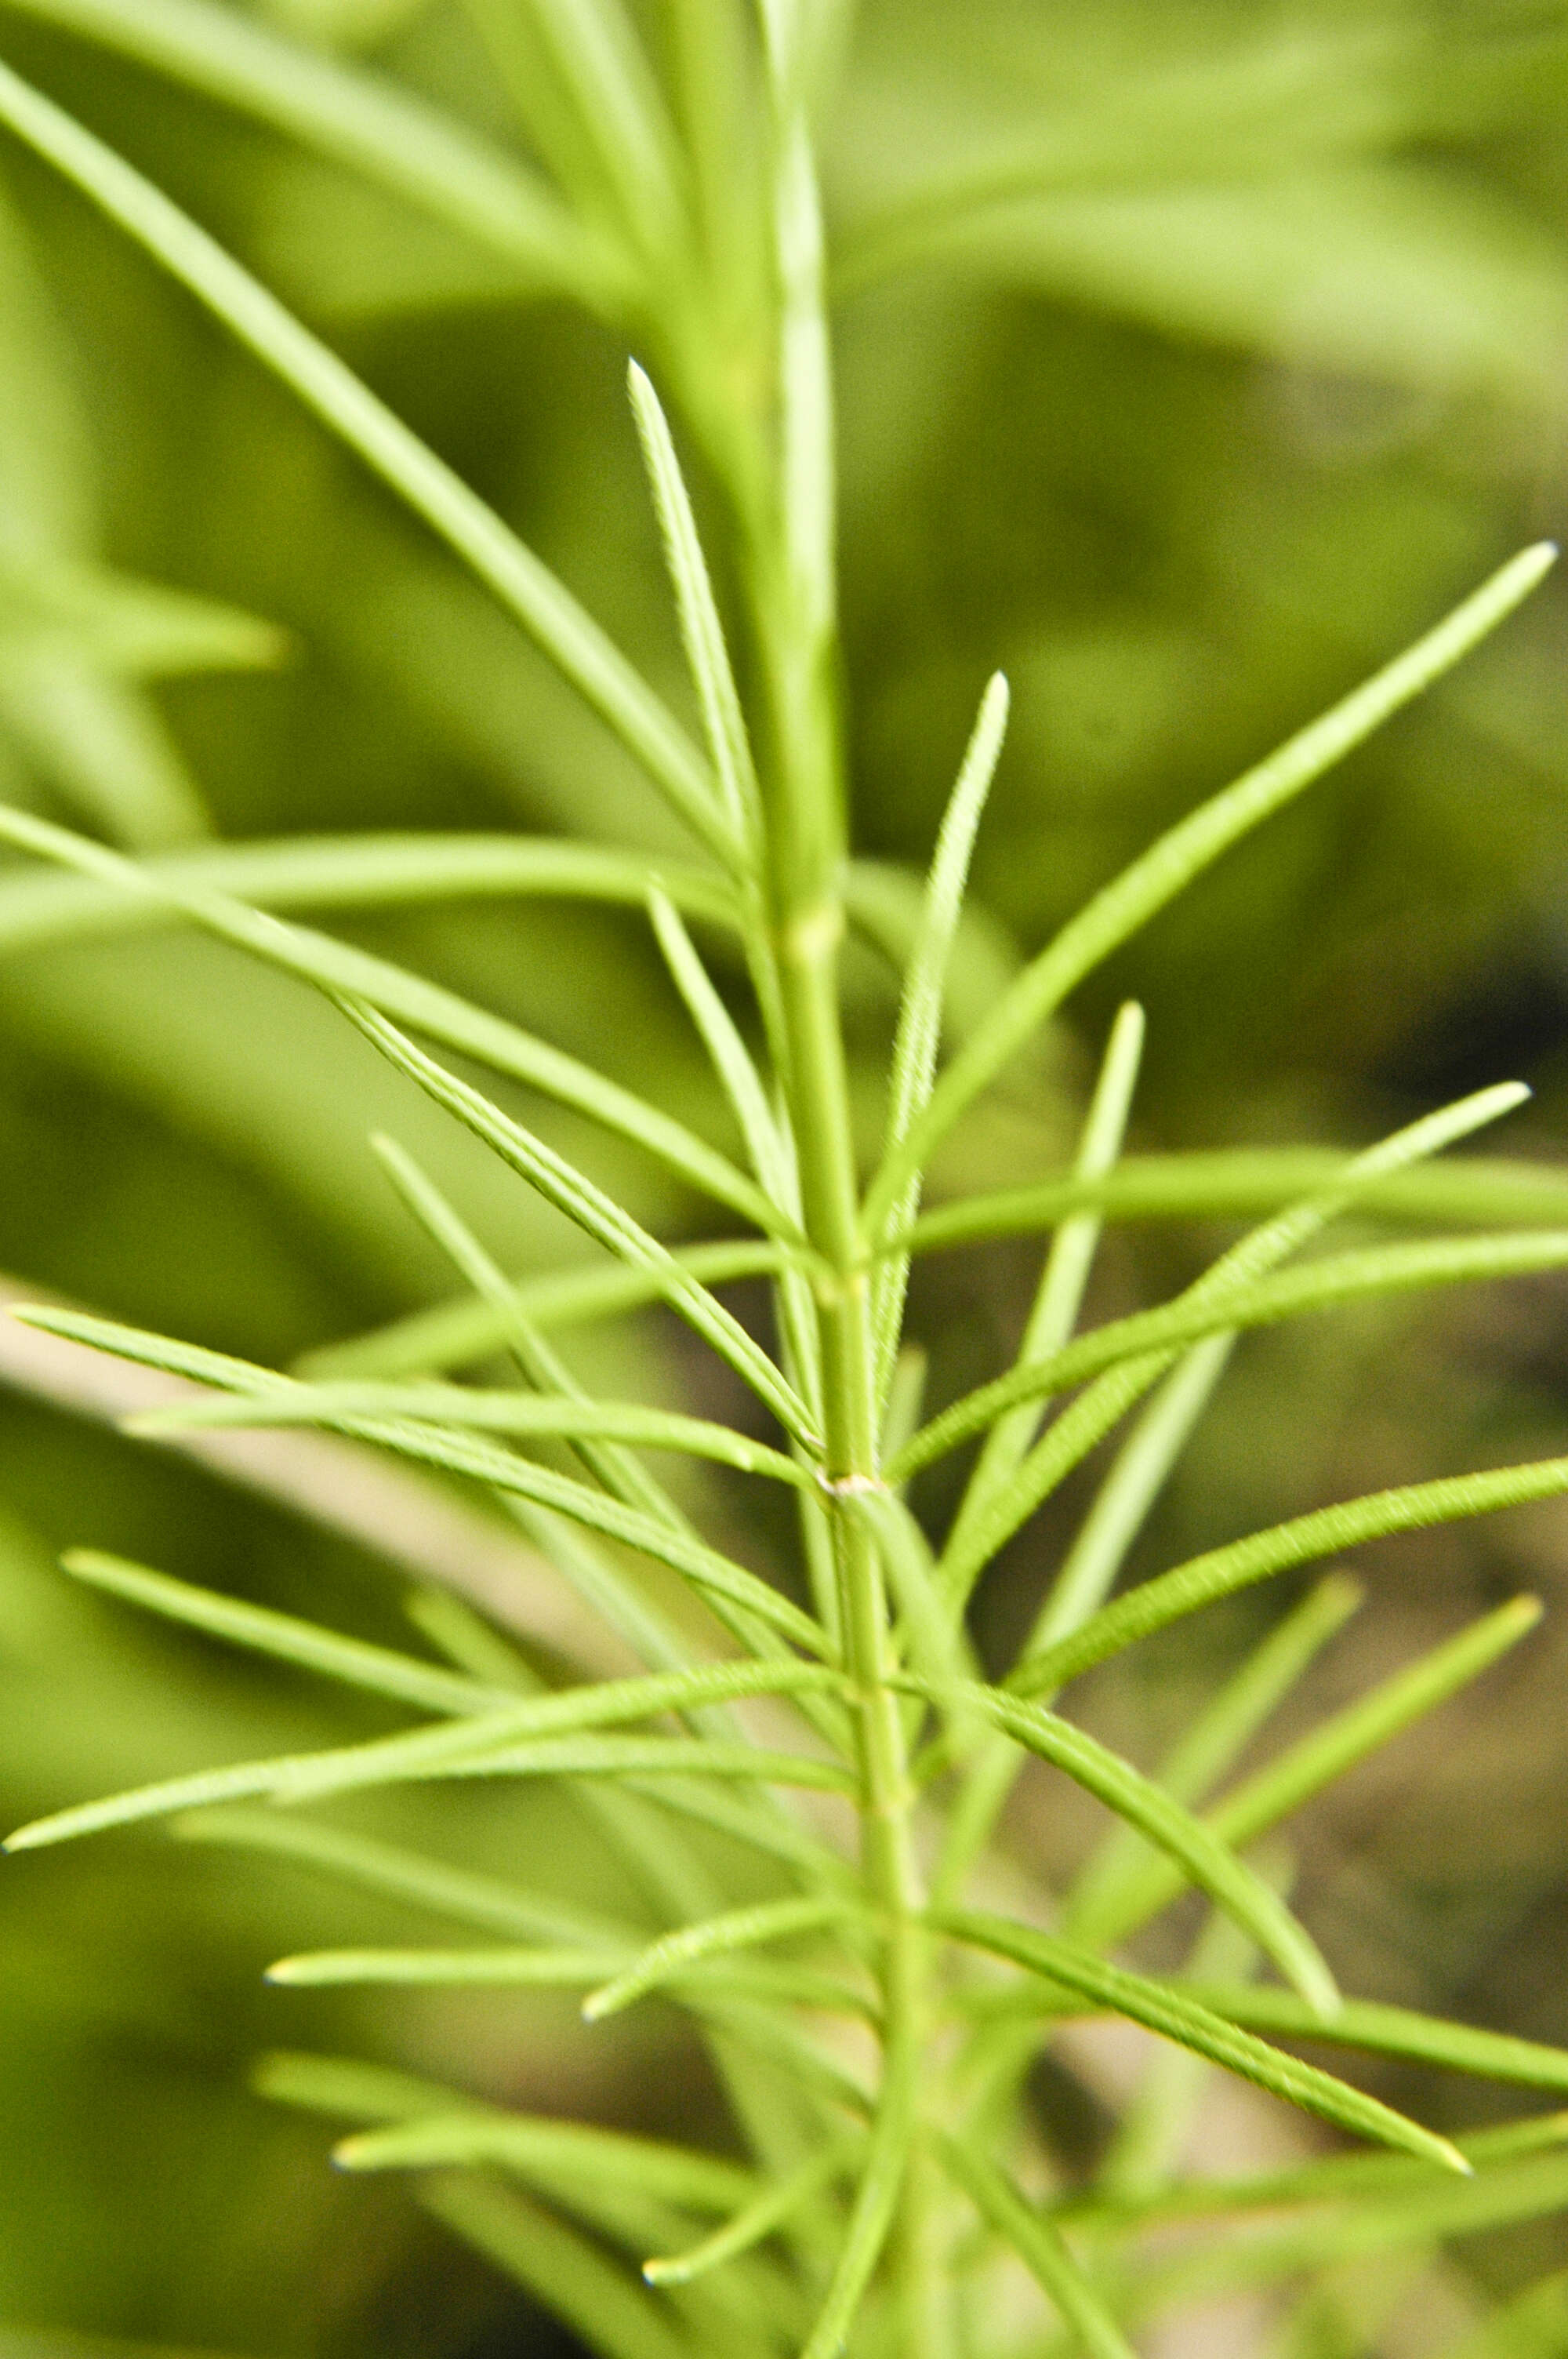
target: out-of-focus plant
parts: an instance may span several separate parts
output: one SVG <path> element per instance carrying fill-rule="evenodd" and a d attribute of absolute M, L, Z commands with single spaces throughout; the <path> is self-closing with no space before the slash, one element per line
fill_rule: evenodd
<path fill-rule="evenodd" d="M 484 1945 L 309 1951 L 273 1968 L 279 1984 L 582 1992 L 592 2024 L 656 1997 L 677 2010 L 711 2066 L 712 2136 L 680 2139 L 524 2113 L 378 2064 L 291 2055 L 266 2065 L 272 2096 L 357 2125 L 337 2153 L 349 2168 L 415 2173 L 422 2201 L 610 2359 L 680 2354 L 1108 2353 L 1196 2298 L 1249 2284 L 1307 2288 L 1285 2347 L 1325 2348 L 1335 2274 L 1369 2251 L 1428 2252 L 1568 2203 L 1568 2118 L 1556 2112 L 1448 2138 L 1277 2041 L 1313 2041 L 1559 2093 L 1568 2053 L 1408 2010 L 1349 2000 L 1285 1897 L 1289 1871 L 1263 1839 L 1303 1804 L 1465 1686 L 1533 1625 L 1533 1598 L 1518 1598 L 1320 1719 L 1252 1775 L 1225 1783 L 1357 1602 L 1341 1576 L 1309 1589 L 1151 1774 L 1054 1708 L 1094 1668 L 1206 1606 L 1370 1540 L 1568 1494 L 1568 1458 L 1550 1457 L 1341 1500 L 1208 1549 L 1110 1596 L 1243 1332 L 1390 1297 L 1568 1266 L 1568 1189 L 1549 1169 L 1433 1159 L 1527 1093 L 1494 1085 L 1402 1125 L 1359 1155 L 1122 1153 L 1142 1049 L 1141 1015 L 1116 1016 L 1070 1167 L 982 1188 L 960 1127 L 1003 1094 L 1063 1003 L 1234 846 L 1448 672 L 1538 584 L 1552 552 L 1540 544 L 1102 885 L 1027 962 L 965 905 L 1009 691 L 986 687 L 923 886 L 849 854 L 829 296 L 914 261 L 1042 278 L 1166 327 L 1226 337 L 1253 331 L 1266 295 L 1323 251 L 1379 258 L 1370 311 L 1346 271 L 1314 274 L 1293 353 L 1395 383 L 1442 367 L 1509 400 L 1540 401 L 1551 370 L 1556 280 L 1486 205 L 1435 214 L 1414 166 L 1379 161 L 1561 64 L 1555 35 L 1439 42 L 1414 19 L 1217 51 L 1204 71 L 1103 50 L 1054 113 L 1025 88 L 1016 122 L 966 152 L 961 107 L 938 174 L 858 189 L 855 165 L 896 152 L 877 111 L 880 46 L 914 21 L 871 27 L 828 241 L 818 191 L 818 122 L 830 120 L 848 11 L 686 0 L 644 27 L 608 0 L 477 4 L 471 12 L 532 154 L 330 50 L 420 26 L 388 5 L 279 7 L 277 31 L 207 0 L 7 0 L 283 131 L 315 159 L 279 208 L 298 274 L 343 310 L 450 296 L 574 304 L 641 354 L 629 380 L 697 729 L 498 513 L 191 215 L 10 67 L 0 68 L 0 121 L 88 197 L 249 349 L 483 584 L 617 742 L 575 835 L 364 834 L 163 847 L 201 832 L 200 805 L 136 683 L 147 676 L 274 661 L 278 636 L 232 608 L 128 581 L 103 564 L 87 516 L 11 504 L 0 713 L 32 783 L 67 797 L 119 846 L 8 806 L 0 836 L 29 860 L 0 883 L 0 938 L 52 948 L 177 922 L 324 996 L 297 1055 L 332 1061 L 357 1034 L 412 1088 L 419 1155 L 381 1134 L 374 1150 L 411 1220 L 466 1292 L 285 1373 L 72 1309 L 35 1305 L 19 1374 L 58 1399 L 88 1350 L 140 1375 L 100 1378 L 139 1432 L 199 1449 L 421 1572 L 420 1654 L 80 1549 L 67 1569 L 90 1587 L 419 1717 L 160 1780 L 37 1819 L 10 1848 L 171 1819 L 189 1837 L 303 1863 L 489 1938 Z M 281 908 L 573 900 L 644 914 L 728 1146 L 689 1104 L 660 1015 L 617 1078 L 520 1021 Z M 904 1337 L 913 1269 L 937 1248 L 1052 1236 L 1012 1364 L 923 1419 L 924 1358 Z M 467 1798 L 548 1779 L 619 1865 L 619 1883 L 576 1899 L 463 1863 Z M 1035 2060 L 1108 2016 L 1155 2037 L 1096 2170 L 1072 2186 L 1026 2098 Z M 1182 2152 L 1206 2067 L 1379 2148 L 1213 2181 L 1188 2175 Z M 1201 1275 L 1159 1306 L 1078 1329 L 1107 1222 L 1260 1217 Z M 452 1122 L 600 1257 L 517 1283 L 428 1166 Z M 1003 1677 L 986 1677 L 968 1625 L 985 1570 L 1119 1435 Z M 1033 1876 L 993 1841 L 1019 1770 L 1032 1756 L 1063 1774 L 1119 1822 L 1065 1892 Z M 562 1354 L 572 1334 L 656 1305 L 687 1338 L 684 1365 L 707 1415 L 611 1394 Z M 1155 1974 L 1115 1953 L 1184 1891 L 1210 1913 L 1180 1973 Z M 302 1808 L 428 1788 L 422 1849 Z M 721 1234 L 664 1242 L 625 1169 L 722 1210 Z M 875 993 L 852 984 L 869 942 L 901 978 L 884 1071 L 867 1049 Z M 571 1116 L 547 1138 L 442 1058 L 515 1084 Z M 522 1530 L 527 1551 L 384 1455 L 475 1488 Z M 1554 2329 L 1550 2279 L 1495 2328 L 1498 2349 Z M 1346 1212 L 1421 1234 L 1313 1252 Z M 423 216 L 434 244 L 389 234 L 389 201 Z M 972 1451 L 946 1506 L 925 1470 Z M 447 1381 L 504 1353 L 511 1381 Z M 302 221 L 325 188 L 327 226 L 313 245 Z"/>

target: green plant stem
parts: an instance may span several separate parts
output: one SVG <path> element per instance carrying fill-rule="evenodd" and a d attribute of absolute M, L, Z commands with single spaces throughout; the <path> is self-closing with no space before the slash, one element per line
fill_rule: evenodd
<path fill-rule="evenodd" d="M 831 1497 L 839 1626 L 846 1667 L 855 1685 L 861 1863 L 867 1897 L 884 1925 L 879 1966 L 884 2051 L 877 2124 L 843 2258 L 807 2354 L 827 2359 L 840 2348 L 885 2239 L 890 2248 L 899 2311 L 896 2347 L 910 2359 L 932 2351 L 929 2245 L 918 2215 L 922 2174 L 909 2166 L 927 2028 L 927 1936 L 918 1924 L 925 1898 L 912 1838 L 913 1797 L 881 1571 L 871 1527 L 851 1510 L 855 1495 L 880 1481 L 878 1403 L 870 1269 L 863 1245 L 838 988 L 838 950 L 844 928 L 844 821 L 838 708 L 831 379 L 823 291 L 821 218 L 804 98 L 791 71 L 776 72 L 773 198 L 777 311 L 777 494 L 769 548 L 755 551 L 752 593 L 768 696 L 767 898 L 773 932 L 788 1103 L 798 1150 L 803 1223 L 827 1267 L 816 1288 L 827 1487 Z"/>

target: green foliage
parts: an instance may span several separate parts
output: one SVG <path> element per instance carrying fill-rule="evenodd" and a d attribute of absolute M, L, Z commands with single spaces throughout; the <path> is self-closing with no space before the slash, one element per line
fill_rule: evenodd
<path fill-rule="evenodd" d="M 1565 64 L 1556 32 L 1403 20 L 1219 40 L 1195 68 L 1117 60 L 986 148 L 857 192 L 854 126 L 874 111 L 887 11 L 866 29 L 860 82 L 849 9 L 766 0 L 474 0 L 460 38 L 440 12 L 381 4 L 274 10 L 276 27 L 215 0 L 5 0 L 286 142 L 340 205 L 391 202 L 438 233 L 438 297 L 585 313 L 629 364 L 633 430 L 669 578 L 667 612 L 611 635 L 584 596 L 264 277 L 69 109 L 0 63 L 0 119 L 17 144 L 124 233 L 464 568 L 604 731 L 573 741 L 548 689 L 526 691 L 570 785 L 579 840 L 487 828 L 189 843 L 206 826 L 144 683 L 171 674 L 243 671 L 287 645 L 228 601 L 157 589 L 108 565 L 82 501 L 36 504 L 0 535 L 0 726 L 69 812 L 109 842 L 25 806 L 0 807 L 0 945 L 38 958 L 184 929 L 319 1041 L 312 1185 L 335 1201 L 361 1097 L 385 1083 L 414 1147 L 373 1127 L 396 1212 L 360 1215 L 364 1234 L 464 1293 L 293 1368 L 38 1300 L 12 1324 L 44 1396 L 106 1409 L 417 1569 L 425 1654 L 86 1548 L 65 1560 L 78 1582 L 162 1623 L 304 1672 L 365 1701 L 325 1734 L 308 1708 L 246 1758 L 179 1765 L 60 1808 L 47 1796 L 13 1854 L 155 1821 L 194 1844 L 310 1868 L 358 1902 L 463 1924 L 485 1947 L 329 1936 L 269 1970 L 285 1990 L 568 1993 L 590 2026 L 661 2010 L 703 2062 L 711 2117 L 689 2139 L 495 2103 L 378 2061 L 275 2058 L 257 2085 L 280 2104 L 353 2125 L 335 2159 L 413 2180 L 418 2201 L 608 2359 L 1125 2359 L 1149 2323 L 1209 2292 L 1264 2282 L 1297 2305 L 1287 2331 L 1306 2349 L 1336 2271 L 1568 2205 L 1563 2116 L 1454 2136 L 1279 2042 L 1321 2043 L 1561 2092 L 1568 2051 L 1349 1997 L 1260 1838 L 1468 1687 L 1533 1629 L 1518 1595 L 1281 1742 L 1215 1798 L 1357 1598 L 1340 1576 L 1285 1611 L 1153 1773 L 1055 1705 L 1059 1691 L 1257 1583 L 1354 1547 L 1568 1495 L 1561 1454 L 1367 1491 L 1207 1546 L 1112 1592 L 1245 1334 L 1568 1266 L 1560 1174 L 1474 1158 L 1426 1168 L 1530 1093 L 1509 1082 L 1462 1094 L 1355 1156 L 1310 1149 L 1124 1156 L 1144 1023 L 1124 1004 L 1110 1030 L 1075 1155 L 1043 1139 L 1048 1026 L 1263 825 L 1460 666 L 1540 586 L 1555 555 L 1543 542 L 1192 807 L 1077 905 L 1025 961 L 965 900 L 982 874 L 1011 691 L 994 674 L 979 705 L 923 886 L 851 856 L 831 296 L 960 260 L 976 282 L 1091 288 L 1107 313 L 1266 350 L 1270 280 L 1295 274 L 1295 333 L 1320 366 L 1416 374 L 1411 316 L 1452 260 L 1461 286 L 1433 332 L 1473 391 L 1540 403 L 1563 277 L 1499 200 L 1421 201 L 1431 170 L 1406 152 L 1459 121 L 1476 136 Z M 549 1001 L 542 959 L 462 987 L 457 934 L 437 934 L 434 973 L 297 919 L 515 899 L 634 917 L 618 942 L 639 1006 L 622 1038 L 580 1056 L 507 1010 Z M 1012 1364 L 920 1418 L 926 1363 L 906 1331 L 916 1264 L 940 1245 L 1051 1235 Z M 1033 2068 L 1078 2017 L 1110 2017 L 1152 2037 L 1119 2144 L 1083 2188 L 1028 2095 Z M 1203 2187 L 1183 2167 L 1184 2122 L 1213 2073 L 1370 2148 Z M 1262 1220 L 1154 1307 L 1098 1314 L 1106 1233 L 1134 1220 Z M 1028 1875 L 995 1832 L 1026 1757 L 1049 1765 L 1116 1822 L 1067 1888 Z M 1044 1509 L 1061 1544 L 1043 1598 L 989 1678 L 968 1610 L 982 1578 Z M 554 1807 L 599 1866 L 591 1905 L 516 1880 L 506 1813 Z M 1215 1911 L 1182 1967 L 1113 1953 L 1185 1892 Z M 657 1354 L 633 1338 L 603 1383 L 551 1335 L 656 1310 Z M 450 39 L 452 103 L 345 52 Z M 97 991 L 87 1027 L 146 1055 L 160 997 Z M 1530 2349 L 1561 2321 L 1560 2279 L 1499 2312 L 1496 2347 Z M 224 1002 L 214 1059 L 278 1123 L 287 1081 L 245 1061 Z M 0 254 L 44 386 L 56 366 L 21 246 Z M 1028 1148 L 1002 1187 L 982 1125 L 1033 1105 Z M 1325 245 L 1375 256 L 1384 299 L 1357 308 Z M 1462 1226 L 1311 1252 L 1344 1221 Z M 552 982 L 557 1020 L 593 995 L 567 950 Z M 676 1190 L 736 1226 L 692 1245 Z M 1071 46 L 1065 7 L 1030 53 L 1044 74 Z M 954 1506 L 926 1472 L 979 1443 Z M 1202 2236 L 1173 2259 L 1155 2230 L 1201 2215 Z"/>

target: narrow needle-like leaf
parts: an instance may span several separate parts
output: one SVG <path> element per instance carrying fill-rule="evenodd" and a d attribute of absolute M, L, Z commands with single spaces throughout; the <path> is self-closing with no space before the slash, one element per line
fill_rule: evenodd
<path fill-rule="evenodd" d="M 772 1902 L 733 1911 L 671 1932 L 648 1947 L 630 1966 L 590 1994 L 582 2006 L 585 2018 L 594 2022 L 620 2011 L 694 1962 L 825 1928 L 848 1914 L 848 1903 L 832 1899 L 800 1898 Z"/>
<path fill-rule="evenodd" d="M 568 2122 L 503 2114 L 475 2107 L 359 2134 L 341 2143 L 333 2157 L 341 2168 L 355 2171 L 494 2164 L 553 2184 L 575 2179 L 603 2177 L 699 2210 L 726 2211 L 755 2192 L 752 2175 L 737 2166 L 694 2150 Z"/>
<path fill-rule="evenodd" d="M 553 1046 L 417 975 L 312 929 L 285 923 L 221 895 L 177 885 L 168 873 L 136 864 L 94 842 L 25 812 L 0 805 L 0 837 L 40 856 L 118 886 L 137 902 L 168 908 L 265 962 L 337 996 L 345 995 L 416 1026 L 427 1036 L 575 1109 L 659 1158 L 688 1182 L 768 1231 L 795 1231 L 762 1191 L 727 1158 L 673 1117 Z"/>
<path fill-rule="evenodd" d="M 1216 1805 L 1206 1822 L 1227 1843 L 1244 1847 L 1482 1674 L 1537 1626 L 1542 1611 L 1540 1599 L 1523 1594 L 1486 1616 L 1325 1720 Z M 1099 1912 L 1093 1939 L 1112 1945 L 1166 1902 L 1179 1886 L 1169 1877 L 1165 1862 L 1149 1861 Z"/>
<path fill-rule="evenodd" d="M 1080 981 L 1233 843 L 1341 760 L 1396 712 L 1433 683 L 1503 621 L 1540 582 L 1556 559 L 1556 549 L 1545 542 L 1522 551 L 1411 647 L 1260 765 L 1173 828 L 1089 902 L 1024 973 L 943 1074 L 927 1106 L 879 1172 L 862 1215 L 868 1239 L 880 1242 L 895 1218 L 906 1187 L 968 1108 Z"/>
<path fill-rule="evenodd" d="M 1037 1705 L 1024 1704 L 998 1690 L 974 1683 L 959 1690 L 955 1700 L 1071 1777 L 1163 1852 L 1258 1943 L 1314 2007 L 1331 2017 L 1340 2003 L 1335 1982 L 1318 1949 L 1271 1888 L 1175 1799 L 1076 1726 Z"/>
<path fill-rule="evenodd" d="M 1361 1604 L 1361 1586 L 1340 1573 L 1324 1578 L 1247 1658 L 1185 1732 L 1159 1769 L 1158 1783 L 1189 1806 L 1213 1788 L 1322 1649 Z M 1144 1841 L 1125 1826 L 1116 1832 L 1090 1860 L 1072 1890 L 1060 1926 L 1065 1934 L 1091 1947 L 1113 1946 L 1103 1929 L 1121 1905 L 1123 1888 L 1141 1875 L 1149 1856 Z"/>
<path fill-rule="evenodd" d="M 625 271 L 611 249 L 578 223 L 544 182 L 514 158 L 384 76 L 358 71 L 302 43 L 287 43 L 248 17 L 197 0 L 5 0 L 8 10 L 93 38 L 345 164 L 544 280 L 602 310 L 624 296 Z"/>
<path fill-rule="evenodd" d="M 1280 1571 L 1393 1533 L 1426 1528 L 1568 1492 L 1568 1457 L 1446 1478 L 1369 1495 L 1315 1511 L 1195 1559 L 1127 1593 L 1070 1636 L 1028 1658 L 1010 1683 L 1021 1693 L 1036 1693 L 1060 1687 L 1089 1668 L 1202 1606 Z"/>
<path fill-rule="evenodd" d="M 660 2286 L 687 2284 L 761 2242 L 849 2169 L 864 2141 L 858 2137 L 832 2142 L 741 2211 L 723 2227 L 684 2254 L 644 2261 L 643 2274 L 650 2283 Z"/>
<path fill-rule="evenodd" d="M 1028 1363 L 967 1396 L 916 1434 L 886 1469 L 889 1481 L 901 1484 L 1021 1402 L 1045 1399 L 1126 1360 L 1219 1333 L 1265 1325 L 1368 1298 L 1545 1271 L 1568 1264 L 1568 1229 L 1387 1245 L 1325 1257 L 1224 1293 L 1193 1291 L 1166 1305 L 1107 1323 L 1044 1358 Z"/>
<path fill-rule="evenodd" d="M 948 968 L 963 901 L 973 844 L 1005 736 L 1009 707 L 1008 684 L 999 673 L 989 681 L 937 836 L 918 934 L 905 976 L 893 1048 L 884 1156 L 894 1153 L 930 1098 L 935 1073 Z M 880 1398 L 885 1397 L 900 1338 L 908 1277 L 908 1256 L 893 1253 L 879 1263 L 873 1276 L 871 1314 Z M 910 1173 L 890 1217 L 895 1228 L 908 1228 L 919 1207 L 920 1180 L 918 1170 Z"/>
<path fill-rule="evenodd" d="M 795 1461 L 731 1430 L 675 1412 L 645 1409 L 634 1404 L 436 1385 L 341 1383 L 309 1386 L 283 1397 L 190 1403 L 146 1414 L 132 1421 L 131 1430 L 146 1434 L 190 1429 L 338 1423 L 347 1417 L 406 1416 L 438 1424 L 524 1437 L 603 1438 L 692 1455 L 802 1487 L 811 1479 Z"/>
<path fill-rule="evenodd" d="M 1169 1310 L 1177 1321 L 1225 1306 L 1296 1252 L 1352 1201 L 1362 1185 L 1436 1153 L 1514 1108 L 1529 1096 L 1522 1084 L 1498 1085 L 1439 1110 L 1394 1134 L 1354 1159 L 1337 1185 L 1286 1209 L 1243 1237 L 1204 1273 Z M 945 1549 L 940 1574 L 956 1600 L 967 1596 L 979 1571 L 1002 1544 L 1163 1374 L 1180 1346 L 1166 1346 L 1111 1364 L 1056 1420 L 989 1504 L 964 1546 Z M 1041 1614 L 1043 1625 L 1056 1619 L 1058 1591 L 1053 1592 Z M 1218 1333 L 1232 1332 L 1222 1319 Z"/>
<path fill-rule="evenodd" d="M 683 642 L 701 707 L 710 753 L 730 829 L 737 842 L 755 843 L 762 819 L 751 745 L 709 575 L 668 423 L 651 380 L 633 359 L 628 369 L 629 392 L 664 540 L 666 560 L 676 592 Z"/>
<path fill-rule="evenodd" d="M 754 1574 L 687 1533 L 583 1484 L 467 1435 L 406 1419 L 346 1417 L 342 1430 L 550 1510 L 652 1556 L 679 1572 L 699 1591 L 740 1607 L 813 1655 L 823 1654 L 827 1644 L 817 1625 Z M 286 1395 L 292 1380 L 230 1357 L 79 1314 L 32 1307 L 12 1312 L 26 1322 L 146 1364 L 265 1399 Z"/>
<path fill-rule="evenodd" d="M 94 202 L 187 288 L 468 563 L 643 765 L 676 811 L 727 864 L 736 855 L 704 762 L 663 703 L 560 582 L 482 501 L 272 295 L 158 190 L 83 127 L 5 67 L 0 65 L 0 121 Z"/>
<path fill-rule="evenodd" d="M 603 1952 L 565 1949 L 495 1947 L 470 1951 L 416 1950 L 366 1950 L 311 1952 L 281 1959 L 266 1969 L 266 1981 L 286 1986 L 396 1985 L 450 1987 L 587 1987 L 603 1976 L 608 1962 Z"/>
<path fill-rule="evenodd" d="M 948 2173 L 967 2193 L 989 2226 L 1021 2256 L 1061 2315 L 1081 2351 L 1091 2359 L 1136 2359 L 1136 2354 L 1052 2220 L 1028 2202 L 1004 2171 L 959 2140 L 944 2136 L 936 2148 Z"/>
<path fill-rule="evenodd" d="M 1078 1313 L 1102 1224 L 1098 1213 L 1089 1210 L 1070 1216 L 1057 1230 L 1019 1349 L 1019 1368 L 1051 1358 L 1066 1345 Z M 1130 1002 L 1119 1010 L 1111 1030 L 1075 1166 L 1076 1174 L 1092 1180 L 1113 1167 L 1121 1147 L 1142 1053 L 1145 1027 L 1141 1007 Z M 1039 1407 L 1028 1402 L 1000 1417 L 991 1428 L 969 1477 L 950 1529 L 949 1546 L 961 1550 L 991 1497 L 1006 1484 L 1024 1457 L 1038 1428 Z"/>
<path fill-rule="evenodd" d="M 505 1694 L 481 1683 L 282 1614 L 219 1595 L 98 1550 L 70 1550 L 61 1559 L 62 1570 L 84 1583 L 220 1638 L 429 1711 L 456 1716 L 493 1711 L 506 1702 Z"/>
<path fill-rule="evenodd" d="M 742 1376 L 795 1438 L 815 1451 L 820 1440 L 803 1403 L 775 1365 L 718 1300 L 659 1243 L 553 1149 L 508 1117 L 476 1091 L 443 1069 L 369 1007 L 344 1001 L 345 1013 L 394 1065 L 458 1118 L 552 1203 L 622 1261 L 659 1273 L 665 1281 L 664 1298 Z"/>
<path fill-rule="evenodd" d="M 1107 1963 L 1083 1949 L 1001 1918 L 946 1910 L 932 1920 L 955 1939 L 1008 1959 L 1192 2051 L 1348 2132 L 1422 2157 L 1465 2174 L 1471 2168 L 1450 2142 L 1421 2127 L 1369 2096 L 1267 2045 L 1165 1984 Z"/>

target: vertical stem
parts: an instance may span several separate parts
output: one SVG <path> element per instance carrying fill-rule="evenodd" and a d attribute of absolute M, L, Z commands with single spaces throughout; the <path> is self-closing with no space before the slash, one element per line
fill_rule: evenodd
<path fill-rule="evenodd" d="M 838 685 L 831 364 L 824 299 L 821 214 L 801 75 L 777 8 L 770 24 L 774 107 L 773 212 L 777 309 L 777 494 L 765 548 L 753 547 L 757 629 L 769 703 L 767 889 L 777 962 L 786 1087 L 798 1151 L 804 1226 L 835 1275 L 817 1288 L 827 1478 L 831 1497 L 841 1637 L 847 1667 L 857 1683 L 862 1867 L 869 1896 L 883 1918 L 881 2131 L 901 2155 L 910 2147 L 926 2036 L 926 1940 L 918 1922 L 925 1898 L 911 1833 L 912 1796 L 901 1712 L 891 1685 L 892 1641 L 881 1567 L 868 1522 L 847 1510 L 854 1493 L 880 1481 L 871 1274 L 859 1232 L 859 1195 L 838 986 L 846 825 Z M 929 2242 L 919 2215 L 923 2171 L 904 2164 L 890 2236 L 900 2312 L 894 2347 L 907 2359 L 930 2350 Z"/>

